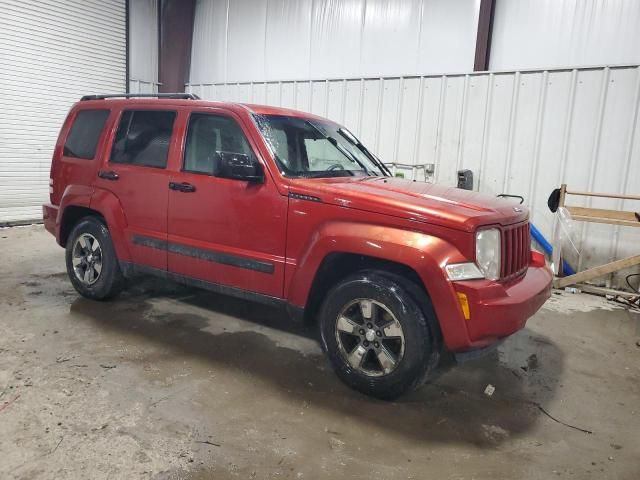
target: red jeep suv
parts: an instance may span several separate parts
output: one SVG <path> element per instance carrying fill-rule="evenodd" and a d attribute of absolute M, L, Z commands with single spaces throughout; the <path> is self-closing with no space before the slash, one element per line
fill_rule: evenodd
<path fill-rule="evenodd" d="M 341 379 L 357 390 L 382 398 L 393 398 L 423 383 L 445 352 L 472 356 L 522 328 L 549 296 L 552 276 L 541 254 L 531 250 L 527 209 L 480 193 L 392 177 L 387 167 L 346 128 L 324 118 L 292 110 L 255 105 L 202 101 L 192 94 L 166 94 L 144 99 L 126 95 L 97 95 L 84 97 L 72 107 L 55 145 L 50 176 L 50 203 L 43 206 L 44 224 L 66 250 L 66 266 L 71 283 L 81 295 L 98 301 L 115 296 L 135 274 L 150 274 L 258 302 L 285 307 L 291 316 L 319 322 L 323 347 Z"/>

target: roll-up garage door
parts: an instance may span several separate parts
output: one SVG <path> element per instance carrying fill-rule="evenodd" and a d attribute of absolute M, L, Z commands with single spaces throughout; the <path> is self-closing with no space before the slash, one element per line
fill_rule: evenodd
<path fill-rule="evenodd" d="M 85 93 L 124 92 L 126 79 L 126 15 L 125 0 L 1 0 L 0 5 L 0 225 L 41 219 L 41 204 L 48 200 L 49 171 L 52 153 L 60 127 L 70 107 Z"/>

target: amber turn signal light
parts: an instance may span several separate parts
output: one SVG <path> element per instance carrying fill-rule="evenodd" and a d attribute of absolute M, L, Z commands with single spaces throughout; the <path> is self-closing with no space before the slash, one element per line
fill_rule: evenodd
<path fill-rule="evenodd" d="M 470 320 L 470 309 L 468 299 L 466 294 L 464 293 L 457 292 L 457 297 L 463 313 L 465 320 Z"/>

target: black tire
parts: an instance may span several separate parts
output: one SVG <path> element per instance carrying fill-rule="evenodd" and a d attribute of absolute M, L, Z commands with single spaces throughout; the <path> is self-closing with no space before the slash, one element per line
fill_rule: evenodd
<path fill-rule="evenodd" d="M 81 219 L 74 227 L 67 240 L 66 247 L 66 266 L 69 279 L 78 293 L 87 298 L 95 300 L 106 300 L 112 298 L 118 294 L 124 286 L 125 280 L 121 271 L 109 232 L 105 224 L 95 216 L 89 216 Z M 89 284 L 79 278 L 74 266 L 74 248 L 82 235 L 88 235 L 97 241 L 100 251 L 101 268 L 93 283 Z"/>
<path fill-rule="evenodd" d="M 417 388 L 425 382 L 428 376 L 437 367 L 441 346 L 441 337 L 438 322 L 429 298 L 421 288 L 402 276 L 382 271 L 361 271 L 341 281 L 330 290 L 325 299 L 320 312 L 320 324 L 322 347 L 327 354 L 337 375 L 349 386 L 365 394 L 382 399 L 391 400 Z M 370 299 L 385 306 L 400 324 L 404 338 L 404 353 L 396 355 L 397 361 L 393 370 L 380 372 L 375 377 L 365 370 L 353 367 L 347 359 L 348 353 L 341 336 L 337 329 L 338 318 L 349 310 L 344 309 L 358 299 Z M 376 362 L 372 355 L 377 355 L 378 349 L 364 355 L 364 360 Z M 365 338 L 361 336 L 354 345 L 364 345 Z M 381 362 L 377 362 L 383 371 L 384 369 Z M 369 344 L 366 349 L 373 349 Z"/>

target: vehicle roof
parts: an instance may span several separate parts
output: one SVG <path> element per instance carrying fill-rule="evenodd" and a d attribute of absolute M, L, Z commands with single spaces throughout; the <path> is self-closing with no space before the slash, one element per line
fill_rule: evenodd
<path fill-rule="evenodd" d="M 234 111 L 242 110 L 261 115 L 279 115 L 328 121 L 328 119 L 306 112 L 287 108 L 256 104 L 233 102 L 225 102 L 201 100 L 166 98 L 106 98 L 108 99 L 86 100 L 76 103 L 77 108 L 96 108 L 108 106 L 115 106 L 119 108 L 144 107 L 147 106 L 164 106 L 196 108 L 203 108 L 212 107 L 223 108 Z"/>

